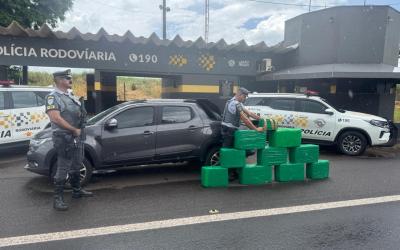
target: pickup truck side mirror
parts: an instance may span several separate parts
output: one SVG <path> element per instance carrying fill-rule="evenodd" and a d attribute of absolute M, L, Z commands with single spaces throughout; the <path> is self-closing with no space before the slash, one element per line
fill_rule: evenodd
<path fill-rule="evenodd" d="M 105 123 L 105 128 L 110 130 L 114 129 L 118 127 L 118 121 L 114 118 L 113 118 L 109 120 Z"/>
<path fill-rule="evenodd" d="M 334 114 L 334 111 L 331 109 L 329 108 L 325 110 L 325 114 L 332 115 Z"/>

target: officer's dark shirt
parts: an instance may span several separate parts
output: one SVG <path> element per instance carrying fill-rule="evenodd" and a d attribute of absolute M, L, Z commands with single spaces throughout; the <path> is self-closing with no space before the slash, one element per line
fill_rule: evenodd
<path fill-rule="evenodd" d="M 77 128 L 79 127 L 80 115 L 81 117 L 80 103 L 78 99 L 71 93 L 67 93 L 63 92 L 56 87 L 50 94 L 46 96 L 46 113 L 51 110 L 56 110 L 60 111 L 61 117 L 71 125 Z M 62 128 L 53 122 L 51 122 L 51 127 L 54 132 L 58 131 L 63 132 L 71 132 L 63 128 Z"/>
<path fill-rule="evenodd" d="M 233 128 L 239 128 L 240 124 L 240 113 L 243 112 L 243 104 L 241 103 L 233 97 L 232 99 L 228 100 L 225 106 L 224 112 L 223 114 L 222 125 Z"/>

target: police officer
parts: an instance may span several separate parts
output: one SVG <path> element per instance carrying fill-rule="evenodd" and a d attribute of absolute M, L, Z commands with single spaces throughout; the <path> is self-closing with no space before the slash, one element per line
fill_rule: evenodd
<path fill-rule="evenodd" d="M 240 119 L 250 129 L 256 130 L 260 132 L 266 129 L 262 127 L 257 127 L 250 121 L 249 117 L 258 120 L 262 119 L 256 114 L 251 112 L 244 108 L 243 103 L 246 99 L 249 93 L 248 89 L 241 87 L 237 92 L 234 97 L 227 101 L 224 109 L 221 126 L 221 133 L 223 142 L 222 147 L 228 148 L 232 148 L 234 144 L 234 135 L 235 131 L 239 129 L 240 123 Z M 230 180 L 233 180 L 237 178 L 237 172 L 233 170 L 230 170 Z"/>
<path fill-rule="evenodd" d="M 55 184 L 55 193 L 53 205 L 54 209 L 63 211 L 68 209 L 68 205 L 64 202 L 63 195 L 64 188 L 68 175 L 70 178 L 70 183 L 73 191 L 72 196 L 74 198 L 93 196 L 91 192 L 83 190 L 80 185 L 80 169 L 82 165 L 83 157 L 83 144 L 80 140 L 81 131 L 79 127 L 81 115 L 81 109 L 79 100 L 69 91 L 72 86 L 72 78 L 70 69 L 53 73 L 55 84 L 55 89 L 50 94 L 46 96 L 46 112 L 50 118 L 53 135 L 52 139 L 57 153 L 57 169 L 54 180 Z"/>
<path fill-rule="evenodd" d="M 246 99 L 249 93 L 248 89 L 241 87 L 232 99 L 228 100 L 225 106 L 221 125 L 222 125 L 221 131 L 222 135 L 223 143 L 223 147 L 227 147 L 229 148 L 233 147 L 234 141 L 234 132 L 239 129 L 240 124 L 240 120 L 242 120 L 246 126 L 250 129 L 256 130 L 260 132 L 264 131 L 265 128 L 257 127 L 250 121 L 249 117 L 258 120 L 262 119 L 256 114 L 251 112 L 244 108 L 243 103 Z"/>

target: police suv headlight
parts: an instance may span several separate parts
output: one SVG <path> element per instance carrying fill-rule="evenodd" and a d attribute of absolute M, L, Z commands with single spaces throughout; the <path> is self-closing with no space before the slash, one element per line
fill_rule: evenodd
<path fill-rule="evenodd" d="M 371 125 L 383 128 L 389 128 L 389 125 L 387 121 L 371 120 L 369 122 Z"/>

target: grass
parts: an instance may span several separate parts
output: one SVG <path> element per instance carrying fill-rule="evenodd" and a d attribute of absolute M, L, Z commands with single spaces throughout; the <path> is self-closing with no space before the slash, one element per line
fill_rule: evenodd
<path fill-rule="evenodd" d="M 396 101 L 394 112 L 394 122 L 396 123 L 400 123 L 400 101 Z"/>
<path fill-rule="evenodd" d="M 161 79 L 157 78 L 152 78 L 130 77 L 117 77 L 117 101 L 126 101 L 138 99 L 148 99 L 161 98 Z"/>
<path fill-rule="evenodd" d="M 120 76 L 122 77 L 117 77 L 117 93 L 116 93 L 118 101 L 125 101 L 137 99 L 148 99 L 161 98 L 161 79 L 159 78 L 126 77 Z M 52 74 L 44 72 L 29 72 L 28 77 L 29 77 L 28 82 L 29 85 L 38 86 L 53 86 L 53 78 Z M 73 74 L 73 91 L 76 96 L 82 96 L 86 98 L 87 95 L 86 72 L 78 74 Z"/>

